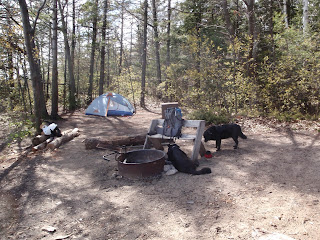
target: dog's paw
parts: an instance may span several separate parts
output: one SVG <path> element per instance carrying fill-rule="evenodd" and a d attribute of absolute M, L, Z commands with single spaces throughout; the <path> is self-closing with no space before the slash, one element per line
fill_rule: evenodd
<path fill-rule="evenodd" d="M 234 150 L 235 149 L 239 148 L 237 146 L 233 146 Z"/>

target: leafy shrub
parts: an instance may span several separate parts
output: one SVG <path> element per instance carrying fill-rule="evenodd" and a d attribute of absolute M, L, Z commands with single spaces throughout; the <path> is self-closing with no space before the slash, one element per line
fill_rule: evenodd
<path fill-rule="evenodd" d="M 15 119 L 14 121 L 10 122 L 9 127 L 11 130 L 7 137 L 8 142 L 12 142 L 15 140 L 21 141 L 24 138 L 28 136 L 31 136 L 33 131 L 34 131 L 33 127 L 33 123 L 29 120 L 23 119 Z"/>
<path fill-rule="evenodd" d="M 212 112 L 214 111 L 208 110 L 200 109 L 192 112 L 188 115 L 188 119 L 195 120 L 205 120 L 207 124 L 221 124 L 230 122 L 230 118 L 228 115 L 224 114 L 219 115 L 219 114 Z"/>

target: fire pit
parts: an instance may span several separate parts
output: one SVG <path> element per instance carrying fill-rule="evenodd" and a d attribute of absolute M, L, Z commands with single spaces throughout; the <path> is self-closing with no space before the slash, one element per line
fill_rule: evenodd
<path fill-rule="evenodd" d="M 133 179 L 145 178 L 160 175 L 163 169 L 165 162 L 165 152 L 158 150 L 147 149 L 143 149 L 145 150 L 140 150 L 130 151 L 126 153 L 121 154 L 117 159 L 118 163 L 118 170 L 120 175 L 126 177 Z"/>

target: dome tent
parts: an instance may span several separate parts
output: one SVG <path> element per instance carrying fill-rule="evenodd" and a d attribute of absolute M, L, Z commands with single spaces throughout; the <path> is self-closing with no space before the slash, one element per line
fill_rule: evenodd
<path fill-rule="evenodd" d="M 92 101 L 90 105 L 88 107 L 85 112 L 86 115 L 111 116 L 132 116 L 135 111 L 133 107 L 129 101 L 126 98 L 119 94 L 111 92 L 107 92 L 107 93 L 101 95 Z"/>

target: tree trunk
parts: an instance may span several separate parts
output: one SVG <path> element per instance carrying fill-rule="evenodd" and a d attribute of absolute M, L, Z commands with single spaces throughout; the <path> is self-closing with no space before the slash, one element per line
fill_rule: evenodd
<path fill-rule="evenodd" d="M 171 52 L 170 54 L 171 42 L 171 5 L 171 0 L 168 0 L 167 17 L 167 22 L 166 45 L 166 63 L 165 80 L 165 92 L 167 92 L 168 88 L 167 75 L 167 71 L 170 65 L 171 60 L 170 58 Z M 164 96 L 164 101 L 168 101 L 168 95 Z"/>
<path fill-rule="evenodd" d="M 37 56 L 38 56 L 34 40 L 35 36 L 34 34 L 35 30 L 31 26 L 30 24 L 28 8 L 25 0 L 19 0 L 21 14 L 23 26 L 25 43 L 29 64 L 31 75 L 32 84 L 34 97 L 34 102 L 35 124 L 36 129 L 40 134 L 41 117 L 47 118 L 48 114 L 46 108 L 43 90 L 43 85 L 41 73 L 39 64 Z"/>
<path fill-rule="evenodd" d="M 194 13 L 194 15 L 196 23 L 196 27 L 195 25 L 196 31 L 197 45 L 196 54 L 195 58 L 196 58 L 195 62 L 196 66 L 195 67 L 198 73 L 202 72 L 201 71 L 201 53 L 202 41 L 201 36 L 202 26 L 202 22 L 204 7 L 203 8 L 204 3 L 202 2 L 200 2 L 196 9 L 198 10 Z M 196 89 L 200 89 L 201 85 L 201 80 L 199 75 L 195 78 L 195 82 L 194 86 Z M 198 99 L 200 97 L 198 93 L 197 96 Z"/>
<path fill-rule="evenodd" d="M 94 68 L 95 54 L 96 46 L 97 28 L 97 16 L 98 0 L 96 0 L 95 3 L 93 15 L 93 20 L 92 24 L 93 28 L 92 37 L 92 44 L 90 60 L 90 69 L 88 95 L 87 104 L 89 104 L 92 102 L 93 98 L 93 82 Z"/>
<path fill-rule="evenodd" d="M 146 0 L 144 0 L 144 16 L 143 40 L 143 47 L 142 62 L 142 66 L 141 85 L 141 92 L 140 105 L 141 107 L 145 107 L 145 91 L 146 75 L 147 57 L 147 27 L 148 9 L 148 1 Z"/>
<path fill-rule="evenodd" d="M 77 87 L 76 94 L 77 98 L 79 96 L 80 82 L 80 57 L 78 57 L 77 60 L 77 80 L 76 78 L 77 82 Z M 77 35 L 80 40 L 81 31 L 78 25 L 77 26 Z M 78 49 L 78 55 L 81 56 L 81 45 L 79 40 Z"/>
<path fill-rule="evenodd" d="M 167 12 L 168 10 L 167 17 L 168 17 L 167 22 L 167 34 L 166 49 L 167 47 L 166 52 L 166 63 L 167 69 L 170 65 L 170 55 L 171 39 L 171 35 L 170 37 L 171 31 L 171 10 L 172 12 L 171 7 L 171 0 L 168 0 L 168 8 Z"/>
<path fill-rule="evenodd" d="M 14 106 L 14 95 L 13 91 L 15 87 L 14 80 L 14 70 L 13 57 L 13 53 L 12 48 L 7 48 L 6 53 L 7 51 L 7 61 L 8 79 L 7 84 L 8 84 L 6 88 L 8 89 L 9 101 L 9 106 L 10 110 L 13 110 Z M 12 24 L 10 16 L 8 12 L 6 13 L 6 17 L 7 23 L 6 21 L 7 26 L 8 36 L 8 40 L 9 42 L 13 42 L 12 35 L 13 37 L 13 33 L 12 30 L 9 26 L 13 25 Z"/>
<path fill-rule="evenodd" d="M 121 23 L 120 40 L 120 45 L 119 62 L 119 76 L 120 76 L 122 71 L 123 53 L 123 45 L 124 29 L 124 4 L 125 4 L 124 0 L 123 0 L 121 6 Z"/>
<path fill-rule="evenodd" d="M 52 35 L 52 85 L 51 89 L 52 93 L 52 97 L 51 102 L 52 102 L 51 111 L 51 118 L 53 119 L 57 119 L 58 117 L 58 61 L 57 57 L 58 55 L 57 50 L 58 52 L 57 41 L 57 0 L 53 0 L 53 14 Z"/>
<path fill-rule="evenodd" d="M 27 91 L 27 95 L 29 103 L 29 107 L 31 115 L 33 114 L 32 105 L 30 90 L 28 82 L 27 72 L 26 61 L 24 57 L 23 62 L 22 68 L 23 70 L 24 85 L 24 89 L 28 90 Z"/>
<path fill-rule="evenodd" d="M 285 27 L 288 28 L 289 26 L 288 13 L 287 0 L 283 0 L 283 11 L 284 17 Z"/>
<path fill-rule="evenodd" d="M 233 24 L 232 24 L 230 15 L 228 7 L 227 0 L 223 0 L 222 3 L 223 13 L 226 25 L 226 27 L 228 31 L 230 38 L 230 39 L 234 39 L 235 35 L 235 30 Z"/>
<path fill-rule="evenodd" d="M 269 7 L 270 5 L 270 11 L 269 20 L 270 30 L 271 46 L 270 50 L 271 54 L 272 63 L 272 69 L 274 69 L 274 65 L 276 60 L 275 51 L 275 44 L 273 31 L 274 31 L 273 15 L 274 13 L 273 0 L 270 0 Z"/>
<path fill-rule="evenodd" d="M 48 47 L 49 49 L 47 69 L 47 75 L 46 88 L 45 92 L 46 96 L 45 97 L 46 101 L 48 101 L 50 97 L 49 93 L 50 79 L 50 73 L 51 57 L 52 43 L 51 38 L 52 40 L 52 29 L 50 26 L 49 33 L 49 45 Z"/>
<path fill-rule="evenodd" d="M 18 53 L 20 54 L 16 57 L 18 58 L 17 61 L 16 69 L 18 85 L 19 89 L 19 95 L 21 96 L 21 100 L 24 108 L 24 112 L 27 117 L 27 111 L 25 95 L 25 89 L 23 85 L 22 87 L 20 71 L 21 67 L 20 67 L 22 64 L 21 53 Z"/>
<path fill-rule="evenodd" d="M 69 91 L 69 110 L 75 110 L 76 108 L 76 102 L 75 95 L 76 91 L 75 86 L 75 81 L 74 77 L 73 64 L 71 57 L 70 47 L 69 45 L 67 33 L 67 29 L 64 15 L 60 0 L 58 0 L 59 7 L 61 16 L 62 25 L 62 29 L 64 37 L 64 41 L 65 45 L 67 62 L 68 65 L 69 81 L 70 86 Z"/>
<path fill-rule="evenodd" d="M 153 23 L 154 37 L 155 49 L 156 61 L 157 77 L 157 81 L 159 85 L 161 82 L 161 71 L 160 54 L 160 47 L 158 29 L 158 24 L 157 13 L 156 0 L 152 0 L 153 16 Z"/>
<path fill-rule="evenodd" d="M 303 0 L 303 21 L 302 19 L 303 25 L 303 34 L 307 34 L 308 33 L 309 23 L 309 13 L 308 9 L 309 1 L 307 0 Z"/>
<path fill-rule="evenodd" d="M 75 7 L 75 0 L 73 0 L 72 17 L 72 29 L 71 46 L 71 57 L 73 67 L 74 65 L 74 60 L 76 59 L 74 59 L 76 43 L 75 37 L 76 35 L 76 24 Z"/>
<path fill-rule="evenodd" d="M 245 3 L 247 7 L 248 28 L 248 34 L 250 39 L 249 42 L 249 50 L 248 59 L 247 72 L 248 76 L 253 77 L 254 75 L 254 67 L 256 58 L 257 48 L 257 44 L 255 24 L 255 19 L 254 4 L 255 0 L 244 0 Z"/>
<path fill-rule="evenodd" d="M 108 28 L 107 35 L 107 73 L 106 84 L 106 86 L 108 90 L 111 84 L 110 71 L 110 39 L 109 30 Z"/>
<path fill-rule="evenodd" d="M 104 3 L 103 18 L 102 33 L 101 46 L 101 55 L 100 70 L 99 89 L 99 95 L 102 95 L 103 93 L 103 88 L 105 80 L 105 54 L 106 36 L 107 17 L 108 5 L 108 0 L 105 0 Z"/>

